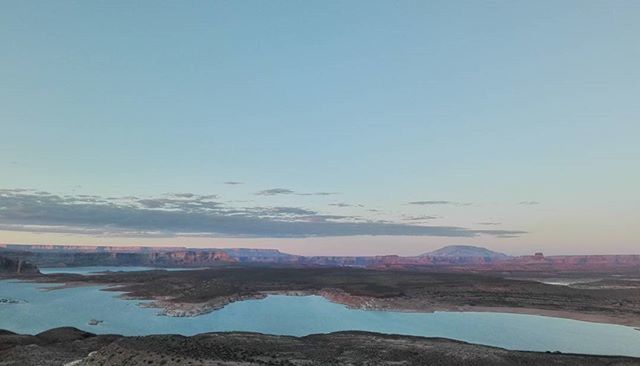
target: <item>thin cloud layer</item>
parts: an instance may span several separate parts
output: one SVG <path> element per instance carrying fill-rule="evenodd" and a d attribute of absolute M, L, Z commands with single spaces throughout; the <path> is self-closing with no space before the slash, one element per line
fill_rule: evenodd
<path fill-rule="evenodd" d="M 281 195 L 285 195 L 294 194 L 295 192 L 289 189 L 279 188 L 272 188 L 274 189 L 269 189 L 260 191 L 255 193 L 257 195 L 268 196 Z"/>
<path fill-rule="evenodd" d="M 52 232 L 81 233 L 93 235 L 134 236 L 168 236 L 251 237 L 293 237 L 375 235 L 437 236 L 444 237 L 472 237 L 484 234 L 499 237 L 511 237 L 521 235 L 526 232 L 515 230 L 475 230 L 452 226 L 432 226 L 414 225 L 384 221 L 372 221 L 355 216 L 333 215 L 323 214 L 313 210 L 296 207 L 231 207 L 217 201 L 215 195 L 202 195 L 181 193 L 149 198 L 128 197 L 70 196 L 62 196 L 49 193 L 18 190 L 0 190 L 0 229 L 36 232 Z"/>
<path fill-rule="evenodd" d="M 408 203 L 411 205 L 424 205 L 422 206 L 429 205 L 447 205 L 464 206 L 468 206 L 472 203 L 464 202 L 447 201 L 443 200 L 427 200 L 425 201 L 413 201 Z"/>
<path fill-rule="evenodd" d="M 439 216 L 427 215 L 424 215 L 420 216 L 405 216 L 404 215 L 403 220 L 408 221 L 421 221 L 438 219 L 440 218 Z"/>
<path fill-rule="evenodd" d="M 255 195 L 267 196 L 284 195 L 289 195 L 310 196 L 328 196 L 338 194 L 337 192 L 325 192 L 303 193 L 297 192 L 289 189 L 281 188 L 273 188 L 271 189 L 263 190 L 255 193 Z"/>
<path fill-rule="evenodd" d="M 336 203 L 329 203 L 328 205 L 330 206 L 342 208 L 355 207 L 363 208 L 365 206 L 361 204 L 353 204 L 342 202 L 338 202 Z"/>

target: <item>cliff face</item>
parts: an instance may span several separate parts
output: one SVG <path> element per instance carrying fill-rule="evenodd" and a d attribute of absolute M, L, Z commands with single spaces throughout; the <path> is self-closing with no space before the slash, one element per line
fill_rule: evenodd
<path fill-rule="evenodd" d="M 0 273 L 20 274 L 31 273 L 39 273 L 38 268 L 30 263 L 23 260 L 17 259 L 13 259 L 2 256 L 0 256 Z"/>
<path fill-rule="evenodd" d="M 188 267 L 209 266 L 237 262 L 223 251 L 193 251 L 183 250 L 171 252 L 164 251 L 147 253 L 147 252 L 136 253 L 128 252 L 66 252 L 62 251 L 50 252 L 27 252 L 9 251 L 3 252 L 4 256 L 13 260 L 28 261 L 36 264 L 41 267 L 93 266 L 121 266 Z"/>
<path fill-rule="evenodd" d="M 355 267 L 385 269 L 401 269 L 419 267 L 437 267 L 443 270 L 449 269 L 456 270 L 464 269 L 483 270 L 558 270 L 581 271 L 624 269 L 640 269 L 640 255 L 577 255 L 545 257 L 541 252 L 531 256 L 511 257 L 484 248 L 465 246 L 452 246 L 418 256 L 407 257 L 395 255 L 373 256 L 309 256 L 293 255 L 270 249 L 235 248 L 221 249 L 200 249 L 137 247 L 83 247 L 34 245 L 30 246 L 10 245 L 0 245 L 0 255 L 15 260 L 27 261 L 41 267 L 88 266 L 141 266 L 164 267 L 206 267 L 229 263 L 248 263 L 308 267 Z"/>
<path fill-rule="evenodd" d="M 300 256 L 283 253 L 275 249 L 264 249 L 242 248 L 227 248 L 222 250 L 231 257 L 241 263 L 260 263 L 283 264 L 288 264 L 296 262 L 300 257 Z"/>
<path fill-rule="evenodd" d="M 169 252 L 153 253 L 146 255 L 143 259 L 147 260 L 149 265 L 162 266 L 169 266 L 173 265 L 180 266 L 206 266 L 214 264 L 227 263 L 234 263 L 236 260 L 223 251 L 176 251 L 174 252 Z"/>
<path fill-rule="evenodd" d="M 303 266 L 318 266 L 382 268 L 392 268 L 408 266 L 439 265 L 443 266 L 452 265 L 476 265 L 481 266 L 507 260 L 511 258 L 505 254 L 494 252 L 484 248 L 465 246 L 449 246 L 432 253 L 428 253 L 418 256 L 407 257 L 395 255 L 367 256 L 308 256 L 292 255 L 269 249 L 222 249 L 228 254 L 242 263 L 264 263 L 287 264 Z"/>
<path fill-rule="evenodd" d="M 117 252 L 131 252 L 129 253 L 144 252 L 173 251 L 188 250 L 184 247 L 154 247 L 132 246 L 123 247 L 113 246 L 87 246 L 65 245 L 33 244 L 0 244 L 0 250 L 38 252 Z"/>
<path fill-rule="evenodd" d="M 413 257 L 405 257 L 393 255 L 387 256 L 367 256 L 359 257 L 339 256 L 297 257 L 286 263 L 304 266 L 357 267 L 387 269 L 397 269 L 421 267 L 434 267 L 455 269 L 494 270 L 561 270 L 576 271 L 585 270 L 589 271 L 623 269 L 635 269 L 640 270 L 640 255 L 593 255 L 559 256 L 545 257 L 540 255 L 516 257 L 488 256 L 437 256 L 425 255 Z"/>
<path fill-rule="evenodd" d="M 556 270 L 561 270 L 584 269 L 591 270 L 617 268 L 636 268 L 640 269 L 640 255 L 582 255 L 552 256 L 546 257 L 541 254 L 531 256 L 527 256 L 517 257 L 505 264 L 509 266 L 515 266 L 534 269 L 543 269 L 550 268 Z"/>

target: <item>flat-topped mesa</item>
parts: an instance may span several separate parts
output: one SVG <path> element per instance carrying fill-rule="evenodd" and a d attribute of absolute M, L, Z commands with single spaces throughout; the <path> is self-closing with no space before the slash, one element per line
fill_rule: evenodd
<path fill-rule="evenodd" d="M 76 252 L 99 253 L 103 252 L 124 253 L 156 252 L 169 251 L 177 251 L 186 250 L 189 248 L 183 247 L 156 247 L 134 246 L 98 246 L 76 245 L 62 245 L 40 244 L 0 244 L 0 249 L 20 251 L 39 252 Z"/>
<path fill-rule="evenodd" d="M 86 266 L 140 266 L 163 267 L 205 267 L 236 263 L 237 261 L 224 252 L 217 250 L 207 250 L 197 251 L 189 250 L 145 252 L 124 252 L 110 251 L 106 252 L 46 251 L 29 251 L 1 250 L 0 254 L 13 260 L 28 261 L 42 267 L 63 267 Z"/>
<path fill-rule="evenodd" d="M 237 261 L 223 251 L 199 251 L 186 250 L 182 251 L 153 253 L 149 255 L 151 264 L 160 265 L 158 264 L 167 265 L 192 266 L 204 265 L 203 266 L 212 264 L 227 263 L 233 263 Z"/>
<path fill-rule="evenodd" d="M 640 270 L 640 255 L 572 255 L 550 256 L 543 256 L 541 252 L 531 256 L 523 256 L 514 258 L 508 263 L 512 265 L 531 266 L 544 266 L 551 267 L 555 269 L 562 269 L 583 268 L 587 269 L 610 268 L 616 267 L 620 268 L 625 267 L 638 267 Z"/>
<path fill-rule="evenodd" d="M 494 254 L 489 255 L 485 252 L 479 255 L 473 255 L 463 254 L 446 256 L 442 255 L 403 256 L 395 255 L 359 256 L 306 256 L 286 254 L 274 249 L 240 249 L 222 249 L 228 254 L 242 263 L 264 263 L 289 264 L 303 266 L 359 267 L 372 268 L 401 268 L 405 266 L 444 265 L 482 265 L 509 258 L 507 255 L 489 251 L 483 248 L 477 248 Z"/>
<path fill-rule="evenodd" d="M 384 269 L 405 269 L 421 267 L 455 271 L 474 270 L 492 271 L 497 270 L 517 271 L 522 270 L 554 270 L 579 271 L 620 270 L 624 271 L 640 269 L 640 255 L 582 255 L 544 256 L 541 252 L 526 256 L 514 257 L 481 247 L 465 245 L 453 245 L 416 256 L 381 255 L 373 256 L 306 256 L 283 253 L 276 249 L 234 248 L 214 249 L 210 248 L 158 247 L 128 247 L 27 245 L 1 244 L 0 255 L 14 259 L 26 260 L 40 267 L 91 266 L 142 266 L 165 267 L 209 267 L 224 264 L 256 264 L 304 267 L 354 267 Z"/>
<path fill-rule="evenodd" d="M 258 263 L 272 263 L 276 264 L 281 263 L 289 263 L 296 262 L 300 257 L 300 256 L 283 253 L 276 249 L 265 249 L 243 248 L 225 248 L 221 250 L 237 261 L 243 263 L 257 262 Z"/>

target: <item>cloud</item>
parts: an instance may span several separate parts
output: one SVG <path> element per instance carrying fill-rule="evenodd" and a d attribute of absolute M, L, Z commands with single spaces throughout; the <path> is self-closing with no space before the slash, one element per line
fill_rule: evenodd
<path fill-rule="evenodd" d="M 337 203 L 331 203 L 327 205 L 337 207 L 343 208 L 350 207 L 365 207 L 361 204 L 351 204 L 343 202 L 339 202 Z"/>
<path fill-rule="evenodd" d="M 191 198 L 195 196 L 193 193 L 174 193 L 173 196 L 181 198 Z"/>
<path fill-rule="evenodd" d="M 247 210 L 257 214 L 261 214 L 264 216 L 283 216 L 281 215 L 290 216 L 309 216 L 319 214 L 315 211 L 296 207 L 274 207 L 270 208 L 251 208 L 247 209 Z"/>
<path fill-rule="evenodd" d="M 295 194 L 295 192 L 289 189 L 279 188 L 272 188 L 274 189 L 269 189 L 260 191 L 255 193 L 256 195 L 269 196 L 280 195 L 284 195 Z"/>
<path fill-rule="evenodd" d="M 212 209 L 220 207 L 221 203 L 212 200 L 218 197 L 215 195 L 208 195 L 204 196 L 192 194 L 181 194 L 178 196 L 174 194 L 173 196 L 180 198 L 142 198 L 144 199 L 133 198 L 133 200 L 135 202 L 143 208 L 152 209 L 179 210 L 184 211 L 188 211 L 208 209 Z M 131 200 L 132 198 L 130 197 L 127 199 Z"/>
<path fill-rule="evenodd" d="M 473 203 L 457 202 L 452 201 L 436 200 L 428 200 L 426 201 L 413 201 L 408 203 L 408 204 L 415 205 L 447 205 L 464 206 L 468 206 L 472 204 Z"/>
<path fill-rule="evenodd" d="M 304 193 L 294 192 L 294 194 L 301 196 L 327 196 L 339 194 L 340 193 L 334 192 L 322 192 L 308 193 Z"/>
<path fill-rule="evenodd" d="M 260 191 L 255 193 L 257 195 L 267 196 L 282 195 L 289 195 L 310 196 L 326 196 L 338 194 L 337 192 L 326 192 L 304 193 L 296 192 L 292 190 L 283 188 L 274 188 Z"/>
<path fill-rule="evenodd" d="M 499 222 L 480 222 L 476 224 L 481 225 L 490 226 L 495 225 L 501 225 L 501 223 Z"/>
<path fill-rule="evenodd" d="M 235 181 L 227 181 L 223 182 L 223 184 L 230 185 L 239 185 L 244 184 L 243 182 Z"/>
<path fill-rule="evenodd" d="M 420 221 L 431 220 L 440 218 L 439 216 L 425 215 L 421 216 L 405 216 L 404 215 L 403 220 L 408 221 Z"/>
<path fill-rule="evenodd" d="M 522 205 L 537 205 L 541 203 L 537 201 L 536 201 L 522 201 L 517 204 Z"/>
<path fill-rule="evenodd" d="M 367 220 L 356 216 L 328 215 L 312 210 L 296 207 L 231 207 L 215 200 L 213 195 L 183 195 L 178 199 L 174 195 L 158 197 L 139 198 L 135 197 L 62 196 L 44 192 L 0 190 L 0 229 L 34 232 L 60 232 L 110 236 L 195 236 L 218 237 L 314 237 L 368 235 L 392 235 L 458 237 L 474 237 L 479 235 L 514 236 L 526 233 L 518 230 L 476 230 L 452 226 L 429 226 Z"/>

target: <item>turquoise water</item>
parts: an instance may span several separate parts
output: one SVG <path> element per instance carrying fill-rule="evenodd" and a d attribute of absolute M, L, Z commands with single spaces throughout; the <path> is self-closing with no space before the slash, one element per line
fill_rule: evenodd
<path fill-rule="evenodd" d="M 72 326 L 95 333 L 115 333 L 129 335 L 168 333 L 188 335 L 214 331 L 247 331 L 296 336 L 345 330 L 361 330 L 390 333 L 448 338 L 511 349 L 543 351 L 640 356 L 640 332 L 630 327 L 585 322 L 558 318 L 516 314 L 459 312 L 413 313 L 352 310 L 317 296 L 270 296 L 264 299 L 233 303 L 220 310 L 196 317 L 184 318 L 156 316 L 157 309 L 138 307 L 139 300 L 124 300 L 117 297 L 118 293 L 103 291 L 98 287 L 81 287 L 50 291 L 41 291 L 49 285 L 0 280 L 0 298 L 26 299 L 26 303 L 0 304 L 0 328 L 22 333 L 35 333 L 55 327 Z M 103 324 L 95 326 L 86 324 L 91 319 L 104 320 Z"/>
<path fill-rule="evenodd" d="M 72 274 L 93 275 L 109 271 L 116 272 L 120 271 L 125 272 L 137 271 L 158 270 L 176 271 L 181 270 L 190 270 L 203 269 L 201 268 L 162 268 L 138 266 L 88 266 L 86 267 L 69 267 L 47 268 L 39 268 L 40 272 L 44 274 L 52 274 L 67 273 Z"/>

